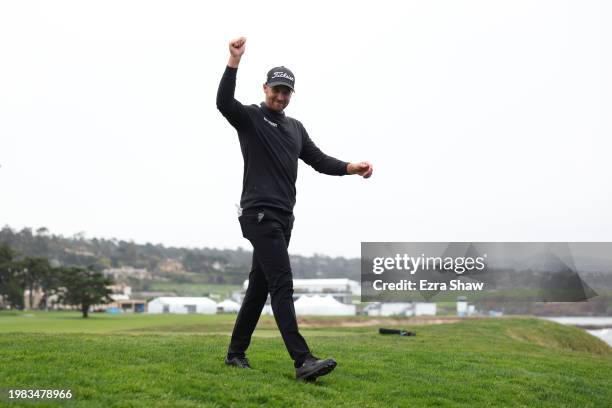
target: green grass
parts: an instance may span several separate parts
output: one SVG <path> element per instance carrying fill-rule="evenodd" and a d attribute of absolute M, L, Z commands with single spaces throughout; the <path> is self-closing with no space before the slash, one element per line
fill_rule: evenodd
<path fill-rule="evenodd" d="M 381 336 L 376 333 L 377 327 L 342 328 L 338 319 L 328 318 L 307 319 L 311 327 L 302 331 L 316 355 L 335 357 L 340 364 L 334 372 L 312 384 L 296 382 L 291 362 L 271 317 L 262 317 L 248 354 L 254 370 L 241 370 L 224 367 L 222 360 L 235 316 L 163 315 L 159 316 L 133 315 L 110 316 L 93 314 L 89 320 L 81 320 L 76 313 L 26 313 L 2 313 L 0 317 L 0 387 L 5 395 L 8 388 L 71 389 L 75 397 L 69 401 L 28 403 L 0 400 L 0 406 L 124 407 L 279 406 L 379 407 L 412 406 L 490 406 L 598 407 L 612 405 L 612 352 L 607 345 L 581 330 L 541 320 L 524 318 L 468 319 L 458 323 L 421 326 L 401 325 L 418 333 L 416 337 Z"/>

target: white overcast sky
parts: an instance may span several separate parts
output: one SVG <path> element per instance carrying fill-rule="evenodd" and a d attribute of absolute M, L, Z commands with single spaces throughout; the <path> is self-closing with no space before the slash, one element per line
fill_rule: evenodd
<path fill-rule="evenodd" d="M 236 133 L 215 108 L 216 89 L 227 60 L 229 39 L 243 35 L 249 38 L 238 74 L 237 98 L 244 103 L 260 103 L 266 70 L 275 65 L 289 66 L 296 75 L 296 92 L 286 114 L 302 121 L 314 141 L 325 153 L 346 161 L 370 160 L 376 169 L 372 178 L 324 176 L 300 162 L 295 226 L 290 249 L 291 253 L 360 256 L 360 241 L 612 241 L 612 30 L 612 7 L 609 1 L 435 1 L 299 2 L 107 1 L 0 1 L 0 224 L 15 228 L 44 226 L 65 236 L 84 231 L 88 237 L 104 237 L 190 247 L 251 248 L 241 235 L 234 204 L 239 202 L 242 183 L 242 159 Z"/>

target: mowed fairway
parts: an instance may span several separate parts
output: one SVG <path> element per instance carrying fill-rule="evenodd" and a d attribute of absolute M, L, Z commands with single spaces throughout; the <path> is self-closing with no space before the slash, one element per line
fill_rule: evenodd
<path fill-rule="evenodd" d="M 423 406 L 502 406 L 599 407 L 612 406 L 612 351 L 606 344 L 578 329 L 535 319 L 472 319 L 446 324 L 410 326 L 410 319 L 395 326 L 417 331 L 417 337 L 380 336 L 377 332 L 378 326 L 344 327 L 339 319 L 311 319 L 303 332 L 315 354 L 321 357 L 332 356 L 338 360 L 338 367 L 333 373 L 310 384 L 295 381 L 293 367 L 272 318 L 263 316 L 248 354 L 254 370 L 239 370 L 224 366 L 223 360 L 235 316 L 169 315 L 132 315 L 120 316 L 92 314 L 90 319 L 81 319 L 77 313 L 38 312 L 22 313 L 0 312 L 0 406 L 124 407 L 277 406 L 337 406 L 356 407 Z M 74 399 L 59 401 L 20 402 L 7 399 L 7 389 L 70 389 Z"/>

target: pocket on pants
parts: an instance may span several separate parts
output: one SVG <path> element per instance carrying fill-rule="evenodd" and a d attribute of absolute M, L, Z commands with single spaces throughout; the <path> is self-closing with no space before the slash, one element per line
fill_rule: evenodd
<path fill-rule="evenodd" d="M 238 217 L 241 228 L 244 237 L 249 239 L 258 233 L 256 232 L 261 229 L 262 223 L 265 218 L 265 214 L 261 211 L 249 211 L 247 212 L 243 212 L 239 219 Z"/>
<path fill-rule="evenodd" d="M 263 237 L 271 237 L 280 233 L 282 233 L 282 225 L 274 218 L 262 211 L 258 212 L 250 213 L 243 213 L 239 218 L 242 232 L 244 237 L 250 240 L 254 238 Z"/>
<path fill-rule="evenodd" d="M 253 210 L 255 211 L 251 211 L 243 212 L 238 218 L 242 226 L 243 223 L 248 224 L 258 224 L 262 222 L 266 217 L 266 213 L 262 210 L 258 211 Z"/>

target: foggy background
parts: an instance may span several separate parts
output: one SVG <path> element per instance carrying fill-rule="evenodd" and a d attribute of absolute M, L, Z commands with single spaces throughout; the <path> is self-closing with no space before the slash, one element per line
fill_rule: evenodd
<path fill-rule="evenodd" d="M 216 90 L 229 55 L 228 41 L 243 34 L 248 38 L 238 75 L 236 98 L 246 105 L 263 101 L 262 85 L 268 68 L 284 64 L 296 74 L 296 92 L 285 113 L 301 121 L 317 145 L 326 153 L 345 161 L 370 160 L 375 174 L 368 181 L 356 176 L 336 177 L 321 175 L 300 161 L 291 253 L 359 257 L 360 241 L 612 241 L 612 164 L 610 160 L 612 125 L 612 29 L 612 5 L 603 1 L 487 1 L 327 2 L 324 9 L 297 3 L 126 1 L 2 1 L 0 11 L 0 224 L 17 228 L 46 226 L 52 233 L 70 235 L 84 231 L 88 237 L 104 237 L 191 247 L 251 248 L 242 237 L 234 204 L 239 203 L 242 184 L 242 158 L 236 133 L 215 108 Z"/>

